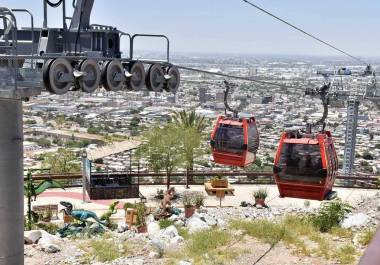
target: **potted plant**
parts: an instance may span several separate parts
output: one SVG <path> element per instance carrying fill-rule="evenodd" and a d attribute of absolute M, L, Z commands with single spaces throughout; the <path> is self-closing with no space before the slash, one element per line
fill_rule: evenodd
<path fill-rule="evenodd" d="M 190 192 L 185 192 L 182 196 L 182 202 L 184 206 L 185 212 L 185 217 L 187 218 L 189 218 L 194 214 L 195 210 L 194 204 L 195 206 L 194 194 Z"/>
<path fill-rule="evenodd" d="M 145 203 L 141 202 L 136 204 L 136 209 L 137 215 L 136 224 L 138 232 L 139 233 L 147 233 L 146 214 L 146 208 Z"/>
<path fill-rule="evenodd" d="M 228 186 L 228 182 L 227 178 L 223 177 L 222 175 L 218 175 L 217 177 L 212 179 L 211 182 L 211 186 L 214 188 L 227 188 Z"/>
<path fill-rule="evenodd" d="M 202 192 L 195 192 L 194 195 L 194 202 L 196 209 L 198 209 L 202 206 L 204 206 L 204 203 L 205 197 Z"/>
<path fill-rule="evenodd" d="M 253 196 L 255 200 L 255 206 L 259 205 L 263 207 L 267 207 L 265 203 L 265 200 L 268 195 L 268 193 L 266 189 L 259 189 L 256 191 L 254 191 Z"/>

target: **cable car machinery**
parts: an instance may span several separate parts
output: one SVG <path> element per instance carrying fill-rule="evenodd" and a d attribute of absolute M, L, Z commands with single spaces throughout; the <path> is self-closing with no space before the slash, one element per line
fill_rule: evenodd
<path fill-rule="evenodd" d="M 22 87 L 34 88 L 34 94 L 38 94 L 42 88 L 54 94 L 62 95 L 71 90 L 80 90 L 86 93 L 92 93 L 99 87 L 103 87 L 108 91 L 118 91 L 124 89 L 138 91 L 142 89 L 145 84 L 149 91 L 161 92 L 164 90 L 175 93 L 179 86 L 180 76 L 178 69 L 169 62 L 170 58 L 169 52 L 170 46 L 169 39 L 164 35 L 142 34 L 136 34 L 132 36 L 111 26 L 95 24 L 90 24 L 91 13 L 95 0 L 77 0 L 72 2 L 74 12 L 72 17 L 66 17 L 66 0 L 60 0 L 54 4 L 49 0 L 43 0 L 44 15 L 43 28 L 34 28 L 33 16 L 28 10 L 0 8 L 0 17 L 3 21 L 4 29 L 0 29 L 0 66 L 3 73 L 10 72 L 14 74 L 0 76 L 3 80 L 7 77 L 6 84 L 20 91 Z M 135 39 L 140 37 L 153 38 L 163 38 L 166 42 L 166 60 L 147 60 L 135 58 L 134 50 L 135 46 Z M 49 28 L 47 20 L 48 6 L 55 8 L 62 6 L 63 28 Z M 15 13 L 19 12 L 29 13 L 31 20 L 31 27 L 18 29 Z M 129 57 L 123 57 L 120 48 L 120 42 L 126 36 L 129 40 Z M 67 19 L 71 21 L 69 27 L 66 23 Z M 13 76 L 17 77 L 12 80 Z"/>

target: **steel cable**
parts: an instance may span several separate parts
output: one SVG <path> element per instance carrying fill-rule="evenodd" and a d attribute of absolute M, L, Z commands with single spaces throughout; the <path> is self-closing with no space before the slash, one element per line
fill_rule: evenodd
<path fill-rule="evenodd" d="M 242 1 L 255 8 L 272 17 L 282 22 L 296 30 L 304 34 L 333 49 L 361 63 L 368 65 L 368 63 L 367 63 L 361 59 L 344 51 L 329 43 L 312 34 L 305 31 L 300 28 L 269 12 L 255 4 L 247 0 L 242 0 Z"/>

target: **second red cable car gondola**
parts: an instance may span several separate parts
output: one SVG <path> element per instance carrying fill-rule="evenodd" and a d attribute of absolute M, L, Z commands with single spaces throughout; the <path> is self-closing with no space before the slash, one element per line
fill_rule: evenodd
<path fill-rule="evenodd" d="M 256 155 L 259 145 L 259 135 L 254 117 L 246 118 L 238 118 L 236 110 L 232 110 L 228 105 L 227 98 L 230 88 L 229 84 L 225 80 L 226 89 L 224 99 L 225 109 L 233 112 L 233 117 L 220 116 L 211 135 L 211 145 L 214 162 L 221 164 L 232 166 L 244 167 L 252 163 L 256 160 Z"/>
<path fill-rule="evenodd" d="M 330 84 L 329 84 L 316 91 L 321 97 L 324 108 L 323 117 L 316 123 L 307 127 L 306 133 L 303 133 L 298 130 L 283 133 L 280 140 L 274 163 L 274 175 L 279 191 L 281 197 L 290 197 L 315 200 L 320 200 L 331 199 L 337 196 L 332 190 L 338 168 L 338 161 L 331 133 L 324 130 L 325 124 L 324 122 L 328 114 L 328 91 Z M 323 125 L 322 130 L 317 133 L 312 133 L 312 127 Z"/>

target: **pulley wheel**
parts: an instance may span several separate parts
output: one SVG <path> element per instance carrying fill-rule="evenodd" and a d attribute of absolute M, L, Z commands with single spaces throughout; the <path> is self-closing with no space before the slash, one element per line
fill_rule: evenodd
<path fill-rule="evenodd" d="M 174 94 L 176 93 L 179 87 L 180 83 L 180 73 L 177 67 L 173 66 L 172 66 L 168 68 L 167 75 L 171 78 L 167 80 L 166 80 L 164 85 L 164 89 L 168 92 L 170 92 Z"/>
<path fill-rule="evenodd" d="M 50 93 L 54 93 L 50 90 L 50 86 L 48 85 L 49 79 L 49 71 L 51 63 L 55 60 L 53 59 L 49 59 L 45 61 L 42 68 L 43 83 L 46 90 L 50 92 Z"/>
<path fill-rule="evenodd" d="M 117 91 L 122 89 L 125 78 L 124 75 L 124 70 L 122 65 L 120 61 L 114 60 L 106 63 L 105 67 L 103 68 L 102 75 L 102 81 L 104 88 L 108 91 Z"/>
<path fill-rule="evenodd" d="M 79 84 L 82 91 L 87 93 L 91 93 L 93 92 L 99 87 L 100 83 L 101 75 L 99 66 L 96 60 L 92 59 L 88 59 L 84 60 L 80 63 L 79 70 L 85 74 L 79 79 Z"/>
<path fill-rule="evenodd" d="M 159 64 L 155 64 L 151 65 L 148 71 L 146 78 L 146 85 L 149 90 L 157 92 L 161 92 L 165 82 L 165 75 L 164 70 L 163 70 L 161 65 Z"/>
<path fill-rule="evenodd" d="M 73 68 L 68 60 L 64 58 L 58 58 L 51 62 L 48 71 L 48 78 L 43 80 L 46 82 L 46 86 L 47 90 L 54 94 L 62 95 L 68 92 L 73 85 Z"/>
<path fill-rule="evenodd" d="M 146 76 L 144 67 L 142 63 L 140 62 L 133 62 L 129 64 L 128 70 L 129 72 L 132 76 L 126 80 L 126 85 L 128 90 L 131 90 L 138 91 L 142 89 L 145 83 L 145 80 Z"/>

